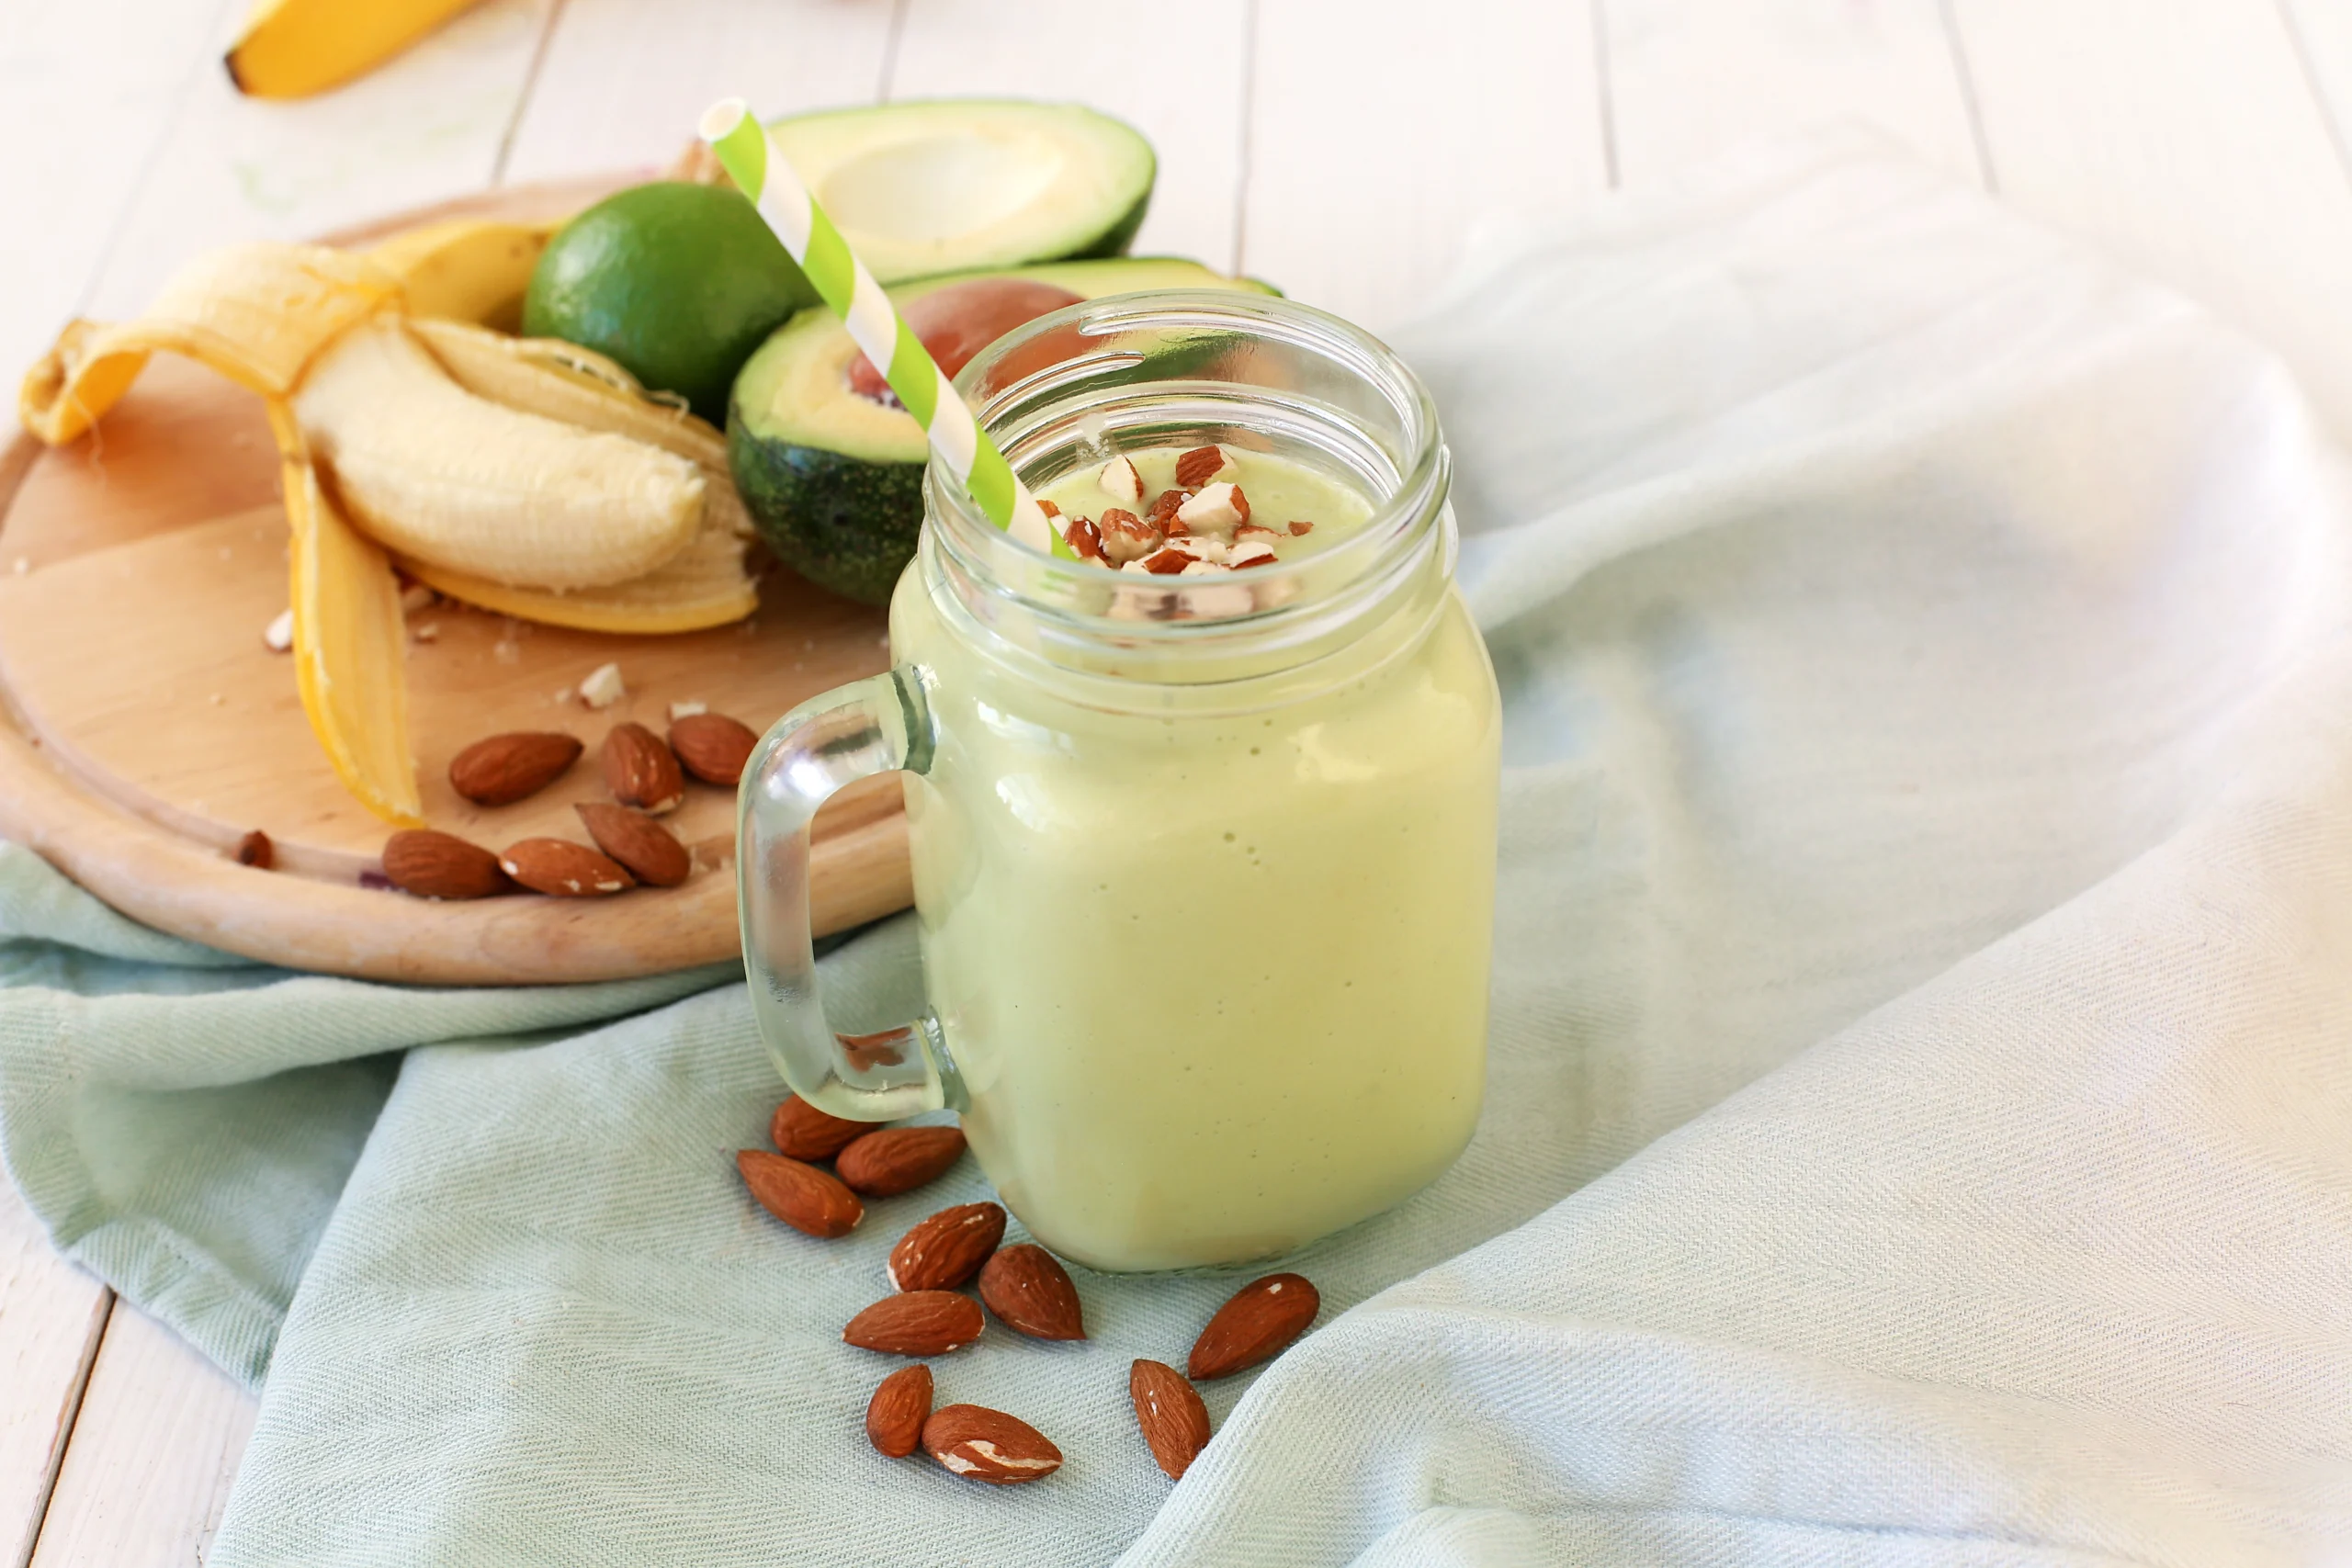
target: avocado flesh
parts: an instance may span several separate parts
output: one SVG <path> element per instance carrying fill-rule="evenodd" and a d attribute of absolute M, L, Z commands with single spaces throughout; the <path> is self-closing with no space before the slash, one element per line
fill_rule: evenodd
<path fill-rule="evenodd" d="M 752 355 L 736 381 L 727 423 L 730 462 L 738 490 L 769 547 L 788 565 L 824 587 L 867 604 L 884 604 L 914 548 L 922 520 L 922 483 L 928 455 L 924 434 L 909 414 L 851 392 L 846 377 L 858 353 L 845 328 L 829 311 L 809 309 L 788 320 Z M 1088 299 L 1147 289 L 1216 288 L 1267 294 L 1266 285 L 1221 276 L 1195 263 L 1170 258 L 1137 258 L 1056 264 L 925 279 L 888 290 L 899 308 L 929 290 L 979 276 L 1018 276 L 1051 283 Z"/>
<path fill-rule="evenodd" d="M 1124 253 L 1144 218 L 1156 175 L 1156 159 L 1148 141 L 1125 123 L 1077 105 L 980 98 L 890 104 L 792 117 L 771 125 L 771 135 L 873 275 L 885 283 L 957 271 L 1011 267 L 1053 259 L 1109 257 Z"/>

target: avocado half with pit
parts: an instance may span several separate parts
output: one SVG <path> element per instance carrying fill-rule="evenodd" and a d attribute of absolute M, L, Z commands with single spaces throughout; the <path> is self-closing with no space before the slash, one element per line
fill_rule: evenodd
<path fill-rule="evenodd" d="M 797 313 L 752 355 L 735 382 L 727 424 L 730 462 L 738 490 L 767 544 L 783 561 L 821 586 L 868 604 L 884 604 L 915 547 L 923 514 L 922 486 L 928 451 L 923 431 L 902 409 L 854 391 L 850 377 L 863 358 L 838 319 L 820 308 Z M 987 276 L 1034 280 L 1086 299 L 1148 289 L 1209 288 L 1271 294 L 1263 283 L 1222 276 L 1194 262 L 1171 258 L 1118 258 L 1056 264 L 925 279 L 888 290 L 901 312 L 925 294 Z"/>
<path fill-rule="evenodd" d="M 958 99 L 898 103 L 792 117 L 771 125 L 771 135 L 873 275 L 884 283 L 956 271 L 1007 267 L 1056 259 L 1107 257 L 1123 254 L 1143 220 L 1155 180 L 1156 159 L 1148 142 L 1129 125 L 1080 106 L 1006 100 Z"/>

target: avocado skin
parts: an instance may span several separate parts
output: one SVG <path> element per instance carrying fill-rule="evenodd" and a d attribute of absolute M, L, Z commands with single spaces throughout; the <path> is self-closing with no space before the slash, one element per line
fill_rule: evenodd
<path fill-rule="evenodd" d="M 1147 215 L 1152 193 L 1152 185 L 1148 183 L 1143 192 L 1129 209 L 1093 242 L 1063 256 L 1040 259 L 1071 261 L 1106 259 L 1125 256 Z"/>
<path fill-rule="evenodd" d="M 863 604 L 884 605 L 916 547 L 923 515 L 922 483 L 926 463 L 871 462 L 820 448 L 759 437 L 749 432 L 738 406 L 730 404 L 727 431 L 730 468 L 739 491 L 763 540 L 780 559 L 816 584 Z"/>

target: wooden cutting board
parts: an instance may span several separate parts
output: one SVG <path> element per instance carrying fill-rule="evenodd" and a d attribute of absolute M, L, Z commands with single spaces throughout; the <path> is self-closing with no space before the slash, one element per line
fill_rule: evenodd
<path fill-rule="evenodd" d="M 390 829 L 343 791 L 303 717 L 290 657 L 266 649 L 262 632 L 288 604 L 286 538 L 274 449 L 259 400 L 191 363 L 160 355 L 91 436 L 52 452 L 20 435 L 0 464 L 0 835 L 30 847 L 123 913 L 165 931 L 271 964 L 380 979 L 458 985 L 583 981 L 660 973 L 736 956 L 732 792 L 696 784 L 668 823 L 694 850 L 697 869 L 684 886 L 587 900 L 519 895 L 446 905 L 363 885 Z M 674 637 L 628 637 L 535 626 L 446 602 L 411 616 L 406 664 L 413 731 L 427 823 L 493 849 L 541 833 L 587 841 L 572 804 L 605 798 L 596 750 L 611 726 L 633 718 L 662 733 L 672 702 L 698 702 L 761 729 L 807 697 L 888 666 L 884 614 L 819 591 L 779 567 L 763 578 L 759 613 L 742 625 Z M 813 870 L 816 930 L 838 931 L 905 907 L 910 898 L 898 781 L 884 777 L 836 798 L 819 819 Z M 515 729 L 571 731 L 588 747 L 571 773 L 532 799 L 497 809 L 472 806 L 447 785 L 449 759 L 476 739 Z M 602 180 L 470 197 L 334 238 L 351 243 L 459 211 L 517 217 L 564 214 L 626 180 Z M 570 694 L 593 669 L 617 662 L 628 695 L 593 713 Z M 255 828 L 275 843 L 275 870 L 237 864 L 234 847 Z"/>

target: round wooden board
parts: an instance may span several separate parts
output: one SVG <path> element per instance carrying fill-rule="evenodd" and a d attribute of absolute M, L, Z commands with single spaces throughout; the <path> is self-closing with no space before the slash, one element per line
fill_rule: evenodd
<path fill-rule="evenodd" d="M 198 367 L 161 355 L 96 432 L 64 449 L 42 452 L 22 435 L 0 460 L 0 832 L 28 846 L 121 911 L 162 930 L 271 964 L 380 979 L 457 985 L 588 981 L 662 972 L 736 956 L 732 792 L 696 784 L 669 823 L 694 850 L 697 869 L 684 886 L 578 901 L 526 895 L 448 905 L 362 886 L 390 829 L 343 791 L 304 720 L 289 658 L 264 647 L 262 630 L 287 604 L 286 535 L 273 446 L 259 400 Z M 763 579 L 760 612 L 741 625 L 675 637 L 629 637 L 542 627 L 447 603 L 412 615 L 407 663 L 412 729 L 428 823 L 493 848 L 539 833 L 584 840 L 573 803 L 605 798 L 595 750 L 611 726 L 633 718 L 662 732 L 672 702 L 699 702 L 761 729 L 809 695 L 888 667 L 884 615 L 820 592 L 778 568 Z M 839 796 L 820 818 L 812 870 L 817 930 L 836 931 L 905 907 L 910 898 L 899 784 L 886 777 Z M 581 763 L 538 796 L 501 809 L 471 806 L 447 785 L 449 759 L 475 739 L 514 729 L 568 730 L 588 745 Z M 391 219 L 334 239 L 354 243 L 456 213 L 560 217 L 625 180 L 603 180 L 489 194 Z M 628 695 L 594 713 L 566 694 L 605 661 L 618 663 Z M 276 870 L 238 865 L 234 846 L 254 828 L 274 840 Z"/>

